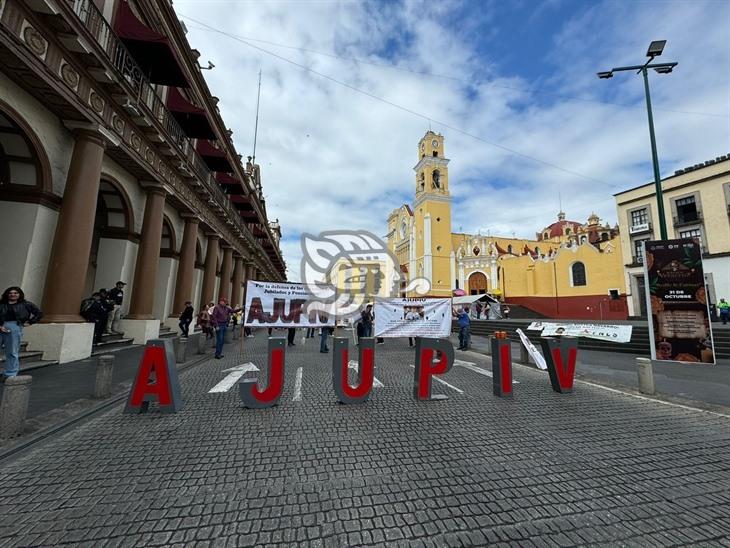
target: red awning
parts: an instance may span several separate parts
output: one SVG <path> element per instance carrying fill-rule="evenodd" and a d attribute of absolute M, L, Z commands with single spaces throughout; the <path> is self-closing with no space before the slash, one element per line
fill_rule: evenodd
<path fill-rule="evenodd" d="M 232 173 L 233 169 L 224 151 L 218 149 L 212 146 L 208 140 L 198 140 L 196 149 L 210 169 L 213 171 L 218 172 Z"/>
<path fill-rule="evenodd" d="M 215 140 L 216 136 L 206 114 L 205 110 L 191 103 L 174 87 L 170 87 L 168 91 L 167 102 L 167 106 L 187 136 L 193 138 L 211 139 Z"/>
<path fill-rule="evenodd" d="M 242 195 L 246 194 L 245 190 L 239 179 L 232 176 L 227 173 L 217 173 L 216 180 L 224 189 L 226 193 L 233 195 Z M 250 203 L 249 199 L 246 197 L 246 203 Z"/>
<path fill-rule="evenodd" d="M 117 12 L 114 21 L 114 31 L 122 41 L 142 70 L 143 74 L 153 83 L 181 87 L 190 87 L 178 60 L 168 39 L 163 35 L 150 28 L 137 18 L 126 0 L 119 0 Z"/>

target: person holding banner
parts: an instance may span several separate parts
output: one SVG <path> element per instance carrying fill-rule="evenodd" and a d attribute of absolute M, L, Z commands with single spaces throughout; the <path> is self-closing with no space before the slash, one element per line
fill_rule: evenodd
<path fill-rule="evenodd" d="M 222 351 L 226 331 L 231 319 L 231 314 L 238 312 L 229 306 L 226 297 L 220 297 L 218 303 L 214 308 L 210 318 L 212 327 L 216 330 L 216 336 L 215 359 L 223 359 Z"/>

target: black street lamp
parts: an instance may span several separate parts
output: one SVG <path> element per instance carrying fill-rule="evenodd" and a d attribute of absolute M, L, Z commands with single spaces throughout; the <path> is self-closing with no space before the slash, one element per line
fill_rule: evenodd
<path fill-rule="evenodd" d="M 651 41 L 646 55 L 650 59 L 643 65 L 616 67 L 609 71 L 597 72 L 598 78 L 607 79 L 613 77 L 614 72 L 625 71 L 635 71 L 642 74 L 644 83 L 648 117 L 651 146 L 653 166 L 660 230 L 660 236 L 662 240 L 668 239 L 667 232 L 662 190 L 655 136 L 648 79 L 648 69 L 653 68 L 658 74 L 669 74 L 678 63 L 676 62 L 652 64 L 653 59 L 662 53 L 667 40 Z"/>

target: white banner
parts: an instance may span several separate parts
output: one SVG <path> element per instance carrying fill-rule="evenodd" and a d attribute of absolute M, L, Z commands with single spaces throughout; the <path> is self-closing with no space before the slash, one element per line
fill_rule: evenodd
<path fill-rule="evenodd" d="M 586 324 L 569 324 L 547 323 L 543 322 L 542 337 L 549 336 L 562 335 L 578 337 L 583 337 L 611 341 L 619 343 L 626 343 L 630 342 L 632 333 L 632 325 Z"/>
<path fill-rule="evenodd" d="M 532 357 L 539 369 L 546 370 L 547 368 L 546 362 L 543 355 L 540 352 L 528 338 L 521 329 L 517 328 L 516 331 L 520 337 L 522 343 L 525 347 L 527 349 L 528 353 Z"/>
<path fill-rule="evenodd" d="M 245 310 L 244 308 L 245 325 L 255 327 L 308 327 L 335 326 L 335 318 L 324 312 L 314 312 L 306 314 L 307 305 L 311 297 L 306 291 L 304 284 L 269 282 L 262 282 L 250 280 L 247 283 Z"/>
<path fill-rule="evenodd" d="M 529 330 L 535 330 L 540 331 L 544 328 L 544 323 L 540 321 L 535 321 L 537 322 L 532 322 L 528 325 L 526 329 Z"/>
<path fill-rule="evenodd" d="M 375 321 L 374 337 L 448 337 L 451 330 L 452 315 L 451 298 L 400 298 L 392 299 L 376 300 L 374 309 Z"/>

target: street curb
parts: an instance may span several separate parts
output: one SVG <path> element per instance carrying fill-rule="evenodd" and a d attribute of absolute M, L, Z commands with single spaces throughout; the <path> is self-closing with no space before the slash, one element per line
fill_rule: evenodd
<path fill-rule="evenodd" d="M 13 446 L 0 451 L 0 462 L 24 452 L 40 442 L 62 432 L 75 424 L 83 421 L 125 400 L 129 394 L 125 391 L 97 404 L 78 414 L 54 425 L 45 428 L 31 435 L 26 439 Z M 198 358 L 185 363 L 177 371 L 179 373 L 198 365 L 211 358 L 211 355 L 205 354 Z"/>

